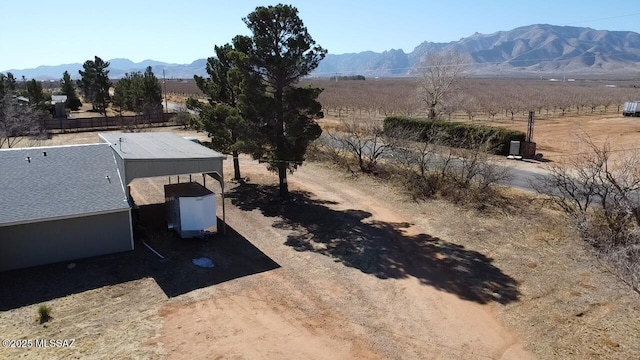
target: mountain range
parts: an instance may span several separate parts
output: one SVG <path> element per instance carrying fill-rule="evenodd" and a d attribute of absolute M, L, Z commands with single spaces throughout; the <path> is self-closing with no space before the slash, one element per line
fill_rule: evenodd
<path fill-rule="evenodd" d="M 409 76 L 414 74 L 427 53 L 452 50 L 469 55 L 470 67 L 475 75 L 484 76 L 490 75 L 560 74 L 621 74 L 640 70 L 640 34 L 628 31 L 595 30 L 591 28 L 537 24 L 491 34 L 476 34 L 448 43 L 423 42 L 410 53 L 394 49 L 380 53 L 369 51 L 350 54 L 328 54 L 311 76 L 357 75 L 374 76 Z M 195 75 L 205 75 L 206 59 L 199 59 L 189 64 L 174 64 L 151 60 L 135 63 L 127 59 L 110 59 L 110 77 L 119 78 L 132 71 L 142 71 L 150 65 L 158 76 L 164 70 L 168 78 L 191 78 Z M 40 66 L 34 69 L 10 70 L 17 78 L 55 79 L 59 79 L 65 70 L 76 76 L 82 67 L 81 63 L 53 66 Z"/>

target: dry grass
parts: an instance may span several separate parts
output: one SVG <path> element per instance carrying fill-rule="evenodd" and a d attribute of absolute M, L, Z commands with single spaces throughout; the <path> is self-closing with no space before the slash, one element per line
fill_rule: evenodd
<path fill-rule="evenodd" d="M 318 163 L 309 163 L 290 178 L 293 190 L 315 189 L 308 204 L 298 204 L 335 217 L 315 220 L 301 230 L 297 213 L 269 213 L 256 202 L 244 203 L 253 210 L 227 205 L 228 216 L 245 238 L 283 267 L 279 270 L 207 287 L 169 299 L 153 278 L 146 277 L 71 293 L 45 302 L 53 309 L 51 321 L 39 325 L 35 318 L 38 303 L 0 312 L 0 332 L 3 338 L 76 338 L 76 348 L 69 349 L 0 350 L 0 358 L 160 358 L 166 356 L 203 356 L 226 346 L 237 351 L 250 347 L 247 343 L 256 339 L 269 339 L 269 332 L 255 333 L 255 328 L 243 328 L 243 321 L 255 321 L 254 309 L 265 309 L 264 298 L 270 303 L 268 316 L 276 330 L 281 322 L 304 337 L 296 337 L 296 344 L 303 347 L 321 337 L 322 343 L 314 342 L 318 350 L 355 344 L 367 355 L 373 351 L 391 357 L 423 358 L 429 354 L 452 358 L 485 354 L 468 352 L 477 345 L 473 340 L 459 348 L 451 345 L 461 340 L 454 338 L 448 343 L 434 341 L 443 333 L 471 330 L 449 328 L 460 315 L 452 311 L 441 323 L 431 324 L 435 309 L 454 305 L 423 297 L 431 286 L 409 279 L 382 279 L 360 270 L 361 262 L 344 263 L 358 253 L 329 254 L 326 246 L 303 250 L 285 244 L 285 240 L 299 237 L 302 230 L 318 245 L 323 238 L 339 240 L 342 216 L 356 222 L 357 226 L 376 231 L 377 227 L 353 218 L 352 213 L 366 208 L 377 221 L 368 221 L 382 227 L 384 218 L 427 233 L 431 237 L 481 255 L 502 273 L 517 282 L 518 300 L 479 306 L 477 311 L 490 311 L 496 314 L 537 357 L 544 359 L 627 359 L 640 357 L 640 299 L 602 266 L 574 232 L 570 231 L 559 212 L 545 208 L 527 194 L 509 190 L 503 195 L 510 199 L 511 206 L 488 213 L 453 205 L 443 200 L 412 201 L 397 187 L 374 177 L 342 172 Z M 254 185 L 267 186 L 276 179 L 264 170 L 264 166 L 242 158 L 243 176 L 249 176 Z M 197 336 L 202 331 L 209 331 L 218 336 L 225 323 L 212 320 L 236 319 L 218 305 L 230 303 L 241 312 L 242 318 L 231 325 L 228 337 L 211 339 Z M 97 141 L 97 133 L 58 134 L 40 145 L 78 144 Z M 134 185 L 153 202 L 160 201 L 162 181 L 151 181 Z M 473 305 L 454 296 L 444 298 L 459 306 Z M 163 328 L 168 320 L 177 321 L 186 328 Z M 147 260 L 139 262 L 144 269 L 157 263 L 150 254 Z M 181 135 L 204 135 L 173 128 Z M 251 330 L 255 338 L 242 338 L 242 332 Z M 288 334 L 277 332 L 279 341 L 286 341 Z M 279 347 L 278 343 L 260 342 L 261 346 Z M 171 317 L 173 312 L 187 316 L 183 319 Z M 110 276 L 120 276 L 121 269 L 114 269 Z M 200 344 L 201 354 L 191 349 Z"/>
<path fill-rule="evenodd" d="M 597 144 L 602 144 L 606 142 L 610 142 L 614 151 L 625 149 L 631 149 L 640 150 L 640 119 L 632 117 L 625 117 L 620 114 L 609 113 L 605 114 L 597 111 L 593 113 L 583 113 L 564 116 L 536 117 L 533 140 L 537 145 L 537 152 L 543 154 L 546 159 L 561 163 L 566 161 L 567 157 L 584 150 L 580 136 L 588 136 Z M 499 119 L 477 118 L 473 121 L 468 120 L 463 114 L 457 114 L 453 117 L 453 121 L 468 122 L 479 124 L 502 127 L 527 132 L 527 121 L 525 117 L 520 117 L 514 121 L 507 119 Z M 325 114 L 326 118 L 319 121 L 324 130 L 333 131 L 340 122 L 335 114 Z M 342 118 L 351 117 L 365 120 L 369 119 L 366 114 L 360 115 L 356 113 L 343 114 Z M 373 118 L 382 121 L 385 117 L 376 114 Z"/>
<path fill-rule="evenodd" d="M 455 206 L 446 201 L 433 199 L 416 202 L 406 178 L 397 176 L 398 170 L 382 162 L 373 176 L 349 172 L 349 176 L 364 189 L 370 189 L 373 197 L 378 194 L 401 193 L 400 197 L 386 196 L 387 201 L 395 201 L 398 208 L 426 219 L 436 231 L 434 235 L 445 238 L 454 238 L 457 243 L 491 257 L 499 267 L 518 281 L 523 296 L 518 302 L 507 304 L 500 314 L 507 322 L 518 329 L 526 338 L 531 350 L 542 358 L 610 359 L 626 359 L 640 354 L 640 346 L 635 339 L 640 327 L 640 297 L 613 275 L 606 264 L 600 263 L 595 252 L 584 242 L 561 210 L 546 201 L 545 197 L 512 189 L 498 188 L 488 205 L 480 208 L 472 201 Z M 315 160 L 330 162 L 334 170 L 357 167 L 353 160 L 339 162 L 317 151 Z M 409 195 L 414 201 L 396 203 Z M 383 189 L 390 186 L 393 191 Z"/>
<path fill-rule="evenodd" d="M 451 239 L 469 249 L 478 251 L 493 259 L 497 267 L 517 280 L 521 294 L 519 301 L 510 303 L 497 310 L 500 317 L 519 332 L 530 350 L 543 359 L 628 359 L 640 356 L 640 345 L 637 341 L 637 335 L 640 331 L 640 297 L 608 271 L 607 267 L 600 263 L 588 245 L 584 243 L 559 211 L 544 208 L 540 197 L 513 190 L 502 191 L 511 204 L 504 212 L 494 208 L 489 214 L 472 209 L 464 209 L 442 200 L 431 200 L 423 202 L 403 201 L 397 190 L 388 192 L 377 179 L 367 176 L 359 176 L 356 181 L 362 189 L 366 189 L 373 194 L 384 194 L 383 199 L 395 205 L 404 212 L 414 215 L 416 223 L 428 224 L 434 231 L 432 235 Z"/>

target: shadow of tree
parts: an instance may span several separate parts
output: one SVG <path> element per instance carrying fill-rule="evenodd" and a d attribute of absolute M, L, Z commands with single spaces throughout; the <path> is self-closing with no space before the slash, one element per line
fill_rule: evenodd
<path fill-rule="evenodd" d="M 251 184 L 242 184 L 228 194 L 233 204 L 246 211 L 259 210 L 265 216 L 279 218 L 273 226 L 292 231 L 284 243 L 298 251 L 310 251 L 331 257 L 345 265 L 382 279 L 415 277 L 424 284 L 454 294 L 463 299 L 483 304 L 491 302 L 506 304 L 518 300 L 520 295 L 516 281 L 492 264 L 493 260 L 483 254 L 429 235 L 405 236 L 402 231 L 412 225 L 408 223 L 391 223 L 372 220 L 369 212 L 358 210 L 336 210 L 329 207 L 338 203 L 315 199 L 311 193 L 300 191 L 291 192 L 291 198 L 285 204 L 279 199 L 277 187 Z"/>

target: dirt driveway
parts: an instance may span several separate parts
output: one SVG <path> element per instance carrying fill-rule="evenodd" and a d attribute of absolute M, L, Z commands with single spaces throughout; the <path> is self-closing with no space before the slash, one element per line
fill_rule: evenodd
<path fill-rule="evenodd" d="M 228 183 L 227 216 L 230 236 L 204 241 L 183 242 L 169 237 L 152 237 L 147 240 L 170 260 L 161 262 L 136 239 L 136 251 L 79 261 L 73 270 L 64 263 L 0 274 L 0 336 L 5 339 L 52 338 L 76 338 L 76 347 L 65 349 L 0 349 L 0 359 L 84 358 L 189 359 L 522 359 L 533 357 L 526 349 L 544 359 L 639 359 L 640 307 L 638 297 L 594 259 L 588 248 L 567 230 L 554 212 L 546 215 L 533 205 L 520 213 L 484 214 L 436 200 L 420 202 L 409 201 L 379 180 L 328 169 L 325 165 L 307 163 L 288 178 L 293 196 L 285 208 L 277 199 L 277 176 L 267 172 L 264 165 L 242 157 L 242 172 L 251 179 L 242 185 Z M 134 196 L 148 218 L 162 223 L 163 186 L 167 178 L 138 180 L 133 185 Z M 42 146 L 96 141 L 96 133 L 58 135 Z M 38 304 L 48 304 L 53 310 L 53 320 L 41 325 L 34 321 Z M 197 253 L 212 257 L 214 269 L 198 269 L 190 262 Z M 217 192 L 219 186 L 209 179 L 206 184 Z M 225 173 L 231 174 L 231 161 L 227 161 Z"/>
<path fill-rule="evenodd" d="M 190 293 L 163 306 L 160 311 L 163 321 L 161 335 L 157 341 L 172 359 L 301 359 L 375 359 L 379 358 L 418 359 L 432 358 L 439 359 L 525 359 L 531 356 L 523 350 L 518 335 L 503 326 L 494 314 L 496 304 L 514 302 L 518 297 L 517 282 L 491 264 L 491 260 L 479 253 L 431 236 L 429 227 L 416 224 L 413 219 L 358 188 L 358 184 L 337 179 L 333 183 L 320 166 L 306 166 L 289 179 L 294 200 L 284 208 L 275 198 L 274 175 L 267 173 L 263 165 L 243 160 L 243 175 L 250 177 L 250 183 L 231 189 L 227 217 L 229 225 L 282 267 L 277 269 L 238 279 Z"/>

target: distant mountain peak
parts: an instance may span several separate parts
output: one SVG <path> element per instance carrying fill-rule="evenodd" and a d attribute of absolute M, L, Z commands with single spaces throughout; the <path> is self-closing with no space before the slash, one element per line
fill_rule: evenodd
<path fill-rule="evenodd" d="M 640 34 L 628 31 L 595 30 L 587 27 L 563 26 L 544 24 L 534 24 L 489 34 L 475 33 L 459 40 L 443 43 L 424 41 L 408 53 L 401 49 L 392 49 L 379 53 L 367 51 L 337 55 L 329 53 L 312 75 L 321 76 L 348 75 L 383 76 L 408 76 L 416 73 L 416 68 L 427 53 L 448 50 L 454 50 L 469 54 L 474 63 L 472 69 L 475 74 L 483 76 L 531 73 L 539 74 L 546 73 L 586 74 L 591 73 L 623 73 L 640 70 Z M 198 59 L 189 64 L 173 64 L 147 59 L 137 63 L 125 58 L 110 59 L 110 77 L 120 78 L 126 73 L 143 71 L 150 65 L 156 74 L 166 73 L 167 78 L 190 78 L 194 75 L 206 76 L 206 59 Z M 41 80 L 60 79 L 64 71 L 68 71 L 75 79 L 83 65 L 79 63 L 54 66 L 43 65 L 34 69 L 10 70 L 18 79 L 23 75 L 28 79 L 35 78 Z"/>
<path fill-rule="evenodd" d="M 423 42 L 404 57 L 398 57 L 394 52 L 368 53 L 364 56 L 344 55 L 336 55 L 326 58 L 315 71 L 319 74 L 330 72 L 346 75 L 362 74 L 372 76 L 406 76 L 415 73 L 415 69 L 427 53 L 448 50 L 453 50 L 469 54 L 474 62 L 472 69 L 477 75 L 501 75 L 511 73 L 591 73 L 605 73 L 612 72 L 621 73 L 640 70 L 640 33 L 621 31 L 595 30 L 587 27 L 563 26 L 545 24 L 533 24 L 506 31 L 500 31 L 490 34 L 475 33 L 459 40 L 446 43 Z M 404 68 L 403 72 L 396 72 L 400 68 Z"/>

